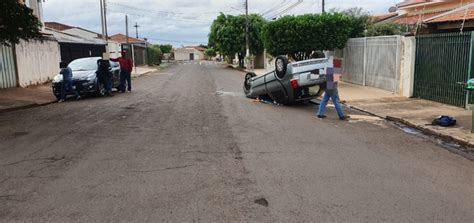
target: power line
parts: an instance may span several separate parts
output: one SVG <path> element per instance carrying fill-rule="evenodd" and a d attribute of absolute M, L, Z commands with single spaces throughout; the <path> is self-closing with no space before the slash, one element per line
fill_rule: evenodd
<path fill-rule="evenodd" d="M 207 14 L 218 14 L 222 12 L 224 13 L 224 11 L 216 11 L 202 12 L 198 12 L 194 13 L 190 12 L 177 12 L 163 11 L 157 10 L 145 9 L 137 7 L 124 4 L 120 3 L 113 2 L 109 2 L 109 4 L 112 4 L 118 6 L 124 7 L 135 10 L 150 12 L 155 13 L 159 13 L 171 15 L 181 15 L 200 14 L 198 15 Z M 230 11 L 225 11 L 226 12 L 232 12 Z"/>

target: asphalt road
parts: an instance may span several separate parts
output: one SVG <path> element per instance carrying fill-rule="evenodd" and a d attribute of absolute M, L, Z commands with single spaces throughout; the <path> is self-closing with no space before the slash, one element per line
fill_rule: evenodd
<path fill-rule="evenodd" d="M 107 98 L 96 98 L 52 104 L 47 106 L 0 114 L 0 221 L 65 222 L 125 221 L 148 222 L 213 222 L 236 221 L 283 222 L 474 222 L 474 163 L 431 142 L 405 133 L 383 121 L 349 111 L 355 119 L 351 121 L 338 121 L 333 109 L 329 107 L 327 120 L 315 119 L 313 106 L 297 106 L 289 107 L 264 104 L 245 98 L 242 92 L 243 73 L 213 63 L 205 62 L 201 64 L 182 64 L 133 80 L 134 92 Z"/>

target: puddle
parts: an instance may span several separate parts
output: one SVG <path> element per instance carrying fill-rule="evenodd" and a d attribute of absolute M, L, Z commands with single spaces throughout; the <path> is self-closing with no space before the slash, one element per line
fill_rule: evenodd
<path fill-rule="evenodd" d="M 474 152 L 474 148 L 467 147 L 456 143 L 455 142 L 451 142 L 438 138 L 434 136 L 428 135 L 424 133 L 417 129 L 409 127 L 399 123 L 392 122 L 393 125 L 397 128 L 410 135 L 412 135 L 433 143 L 451 151 L 455 152 L 457 151 L 461 151 L 469 154 L 473 154 Z"/>
<path fill-rule="evenodd" d="M 218 96 L 227 96 L 242 97 L 243 95 L 242 93 L 234 92 L 220 91 L 216 91 L 216 93 L 214 93 Z"/>

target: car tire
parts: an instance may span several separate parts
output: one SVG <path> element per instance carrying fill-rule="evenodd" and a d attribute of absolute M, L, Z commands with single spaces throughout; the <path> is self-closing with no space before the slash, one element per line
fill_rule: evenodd
<path fill-rule="evenodd" d="M 248 98 L 252 98 L 250 94 L 250 79 L 256 76 L 256 74 L 252 72 L 248 72 L 245 76 L 243 88 L 244 90 L 244 92 Z"/>
<path fill-rule="evenodd" d="M 285 56 L 277 56 L 275 60 L 275 70 L 276 78 L 280 80 L 284 79 L 286 74 L 287 69 L 287 65 L 289 64 L 288 58 Z"/>

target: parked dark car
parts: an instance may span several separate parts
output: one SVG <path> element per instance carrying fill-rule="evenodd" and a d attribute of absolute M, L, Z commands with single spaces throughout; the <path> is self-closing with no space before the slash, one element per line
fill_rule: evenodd
<path fill-rule="evenodd" d="M 278 56 L 275 60 L 275 70 L 260 76 L 256 76 L 255 73 L 246 73 L 243 89 L 247 97 L 252 98 L 263 98 L 268 97 L 277 103 L 282 104 L 291 104 L 297 102 L 308 101 L 323 94 L 323 88 L 326 82 L 326 69 L 332 67 L 332 62 L 329 58 L 313 59 L 291 63 L 290 64 L 286 56 Z"/>
<path fill-rule="evenodd" d="M 87 94 L 100 96 L 104 95 L 105 91 L 103 85 L 99 83 L 96 73 L 98 66 L 97 61 L 101 59 L 101 57 L 90 57 L 84 58 L 77 59 L 71 62 L 68 66 L 72 69 L 73 75 L 73 80 L 74 84 L 73 86 L 78 93 L 82 95 L 87 95 Z M 120 68 L 119 63 L 114 62 L 110 61 L 113 83 L 113 88 L 119 89 L 120 85 Z M 61 95 L 61 88 L 62 76 L 63 75 L 59 74 L 54 77 L 52 84 L 52 89 L 55 96 L 59 99 Z M 67 95 L 73 94 L 68 91 Z"/>

